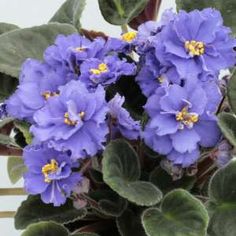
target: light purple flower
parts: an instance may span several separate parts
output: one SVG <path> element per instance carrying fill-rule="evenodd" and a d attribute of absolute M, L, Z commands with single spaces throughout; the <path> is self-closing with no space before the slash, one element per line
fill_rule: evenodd
<path fill-rule="evenodd" d="M 116 94 L 114 98 L 109 101 L 108 106 L 109 109 L 108 113 L 110 114 L 110 118 L 108 122 L 112 123 L 111 124 L 112 130 L 109 132 L 115 133 L 119 132 L 125 137 L 131 140 L 137 139 L 140 133 L 140 122 L 138 121 L 133 120 L 128 111 L 124 108 L 121 106 L 124 104 L 125 98 L 120 96 L 119 94 Z"/>
<path fill-rule="evenodd" d="M 219 70 L 227 68 L 235 64 L 235 52 L 233 48 L 236 44 L 236 41 L 231 36 L 231 30 L 223 25 L 223 21 L 219 11 L 209 8 L 200 11 L 198 9 L 188 13 L 184 11 L 180 11 L 174 18 L 174 20 L 165 25 L 161 31 L 156 37 L 155 42 L 156 56 L 162 65 L 175 67 L 178 73 L 181 78 L 190 79 L 191 75 L 196 76 L 204 72 L 217 73 Z"/>
<path fill-rule="evenodd" d="M 72 162 L 71 158 L 67 153 L 59 152 L 49 148 L 45 145 L 40 146 L 27 146 L 24 150 L 23 154 L 24 162 L 28 170 L 24 175 L 24 185 L 25 189 L 29 194 L 34 195 L 40 194 L 43 202 L 48 204 L 52 202 L 54 206 L 59 206 L 65 203 L 67 198 L 69 197 L 73 188 L 82 180 L 82 176 L 78 173 L 72 171 L 72 168 L 79 166 Z"/>
<path fill-rule="evenodd" d="M 134 63 L 127 63 L 126 60 L 122 60 L 117 57 L 119 56 L 107 56 L 102 59 L 98 59 L 94 58 L 86 60 L 81 64 L 80 70 L 81 74 L 79 78 L 79 80 L 86 84 L 87 88 L 92 89 L 96 88 L 99 84 L 105 87 L 116 82 L 122 75 L 134 75 L 136 72 L 136 67 Z"/>
<path fill-rule="evenodd" d="M 105 99 L 105 90 L 100 86 L 93 92 L 89 92 L 81 81 L 71 81 L 71 82 L 60 88 L 60 95 L 55 97 L 51 98 L 43 108 L 35 113 L 34 117 L 35 125 L 31 126 L 31 131 L 34 135 L 36 140 L 41 142 L 48 141 L 49 146 L 61 151 L 69 150 L 72 154 L 72 158 L 76 159 L 95 155 L 100 150 L 104 148 L 103 144 L 106 140 L 106 136 L 108 132 L 108 128 L 105 121 L 107 109 L 107 105 Z"/>
<path fill-rule="evenodd" d="M 199 146 L 206 147 L 212 147 L 217 143 L 220 137 L 220 132 L 216 122 L 216 118 L 214 114 L 220 101 L 220 92 L 215 84 L 215 87 L 208 82 L 206 82 L 211 89 L 206 91 L 201 84 L 197 83 L 198 80 L 195 80 L 196 83 L 186 83 L 184 87 L 175 84 L 158 88 L 155 93 L 148 100 L 145 109 L 150 117 L 150 119 L 144 131 L 143 137 L 146 144 L 156 151 L 162 154 L 168 154 L 168 158 L 172 160 L 176 157 L 176 163 L 182 161 L 182 166 L 186 166 L 191 164 L 186 160 L 196 160 Z M 164 151 L 160 150 L 160 147 L 155 146 L 154 140 L 158 141 L 162 139 L 165 140 L 163 146 L 167 147 Z M 211 100 L 214 96 L 215 100 Z M 172 150 L 169 150 L 171 145 Z"/>
<path fill-rule="evenodd" d="M 44 106 L 48 99 L 54 96 L 58 96 L 58 87 L 65 84 L 67 81 L 64 73 L 57 73 L 48 65 L 37 60 L 32 59 L 28 59 L 23 63 L 22 69 L 19 80 L 19 85 L 14 93 L 6 102 L 7 111 L 10 116 L 21 119 L 25 119 L 32 122 L 33 115 L 36 111 Z"/>

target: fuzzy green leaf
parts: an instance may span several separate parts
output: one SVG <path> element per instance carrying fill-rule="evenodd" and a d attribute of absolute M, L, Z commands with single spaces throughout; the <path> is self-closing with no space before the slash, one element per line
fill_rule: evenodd
<path fill-rule="evenodd" d="M 139 236 L 146 236 L 146 235 L 142 226 L 141 222 L 141 218 L 140 214 L 135 214 L 132 210 L 128 209 L 121 215 L 121 216 L 116 219 L 116 222 L 118 230 L 121 236 L 132 236 L 130 235 Z"/>
<path fill-rule="evenodd" d="M 147 4 L 149 0 L 99 0 L 99 6 L 102 14 L 105 20 L 110 23 L 116 25 L 122 25 L 127 24 L 135 17 L 140 13 L 141 13 Z"/>
<path fill-rule="evenodd" d="M 236 70 L 231 77 L 229 81 L 227 93 L 229 102 L 232 110 L 236 115 Z"/>
<path fill-rule="evenodd" d="M 53 222 L 40 222 L 31 225 L 25 230 L 21 236 L 68 236 L 69 234 L 66 228 L 61 225 L 57 224 Z"/>
<path fill-rule="evenodd" d="M 106 148 L 104 152 L 103 165 L 103 177 L 105 182 L 116 192 L 121 196 L 138 205 L 145 206 L 149 206 L 157 204 L 162 198 L 162 194 L 160 190 L 151 183 L 143 181 L 139 181 L 140 175 L 140 165 L 139 160 L 137 155 L 133 149 L 128 143 L 123 140 L 117 140 L 110 143 Z"/>
<path fill-rule="evenodd" d="M 206 210 L 204 206 L 198 199 L 194 198 L 191 194 L 184 190 L 179 189 L 171 192 L 166 195 L 163 200 L 161 204 L 160 209 L 156 208 L 150 208 L 144 211 L 142 218 L 142 222 L 145 230 L 148 236 L 205 236 L 207 228 L 208 222 L 208 215 Z"/>
<path fill-rule="evenodd" d="M 235 146 L 236 146 L 236 116 L 232 114 L 223 112 L 218 115 L 218 124 L 222 132 L 227 139 Z"/>
<path fill-rule="evenodd" d="M 228 165 L 221 169 L 220 169 L 213 175 L 209 185 L 209 195 L 210 199 L 207 205 L 210 212 L 211 217 L 208 232 L 210 236 L 234 236 L 236 231 L 236 217 L 235 219 L 236 211 L 236 188 L 235 184 L 236 180 L 236 159 L 233 159 Z"/>
<path fill-rule="evenodd" d="M 86 3 L 86 0 L 67 0 L 59 9 L 51 19 L 50 22 L 55 22 L 71 24 L 75 26 L 75 28 L 79 30 L 81 28 L 80 19 Z"/>
<path fill-rule="evenodd" d="M 7 32 L 20 28 L 16 25 L 3 22 L 0 22 L 0 35 Z"/>
<path fill-rule="evenodd" d="M 84 217 L 87 214 L 86 209 L 82 209 L 78 210 L 73 207 L 73 202 L 69 201 L 65 204 L 60 207 L 55 207 L 51 204 L 44 204 L 38 196 L 29 196 L 27 200 L 23 201 L 21 205 L 18 209 L 15 216 L 15 228 L 18 229 L 23 229 L 27 227 L 29 225 L 36 222 L 45 221 L 54 221 L 58 223 L 66 223 L 77 220 Z"/>
<path fill-rule="evenodd" d="M 17 157 L 11 156 L 9 157 L 8 158 L 7 168 L 8 172 L 8 176 L 12 184 L 14 184 L 18 182 L 22 177 L 24 173 L 25 173 L 27 168 L 26 167 L 24 164 L 23 159 L 21 157 Z"/>
<path fill-rule="evenodd" d="M 98 190 L 91 193 L 90 192 L 90 197 L 97 201 L 98 205 L 98 207 L 96 207 L 96 211 L 97 210 L 103 214 L 116 217 L 120 216 L 126 208 L 127 206 L 127 201 L 121 197 L 113 191 L 109 190 Z"/>
<path fill-rule="evenodd" d="M 21 65 L 25 59 L 30 58 L 42 59 L 44 51 L 49 45 L 53 44 L 55 39 L 58 34 L 70 34 L 77 31 L 72 25 L 65 24 L 53 23 L 48 25 L 36 26 L 31 28 L 19 29 L 7 32 L 7 33 L 0 35 L 0 72 L 9 75 L 13 77 L 18 77 Z"/>
<path fill-rule="evenodd" d="M 32 141 L 32 136 L 30 132 L 29 133 L 30 124 L 27 123 L 23 121 L 15 121 L 14 123 L 16 127 L 17 128 L 22 132 L 24 137 L 27 144 L 30 144 Z"/>

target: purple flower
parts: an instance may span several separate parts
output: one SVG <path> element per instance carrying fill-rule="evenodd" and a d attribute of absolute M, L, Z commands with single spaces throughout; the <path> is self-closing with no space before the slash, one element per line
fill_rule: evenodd
<path fill-rule="evenodd" d="M 195 76 L 200 74 L 203 72 L 217 73 L 219 70 L 227 68 L 235 64 L 235 52 L 233 49 L 236 44 L 236 41 L 230 36 L 231 32 L 229 28 L 223 26 L 223 21 L 219 11 L 209 8 L 208 8 L 201 11 L 195 10 L 189 13 L 181 11 L 176 15 L 172 21 L 165 25 L 159 34 L 157 34 L 154 44 L 156 51 L 156 58 L 165 66 L 175 67 L 178 73 L 181 78 L 190 79 L 192 75 Z"/>
<path fill-rule="evenodd" d="M 114 132 L 118 131 L 125 137 L 132 140 L 137 139 L 140 133 L 140 122 L 133 120 L 130 115 L 128 111 L 124 108 L 121 106 L 124 104 L 125 98 L 120 96 L 119 94 L 116 94 L 114 98 L 113 99 L 109 101 L 108 106 L 109 110 L 110 118 L 109 122 L 111 122 L 112 129 L 110 132 L 114 133 Z"/>
<path fill-rule="evenodd" d="M 51 67 L 46 64 L 36 60 L 28 59 L 23 65 L 19 80 L 19 85 L 17 89 L 13 95 L 6 101 L 7 110 L 8 114 L 16 118 L 32 121 L 33 114 L 39 109 L 43 107 L 49 98 L 53 97 L 58 95 L 58 87 L 65 84 L 67 82 L 63 73 L 57 74 Z"/>
<path fill-rule="evenodd" d="M 169 9 L 165 11 L 162 16 L 160 22 L 152 21 L 148 21 L 140 25 L 138 28 L 137 36 L 136 37 L 134 43 L 136 47 L 137 52 L 142 55 L 154 47 L 152 43 L 154 41 L 155 41 L 156 36 L 162 29 L 165 25 L 174 20 L 174 17 L 177 15 L 174 13 Z"/>
<path fill-rule="evenodd" d="M 79 73 L 79 66 L 84 60 L 88 58 L 99 57 L 103 55 L 103 51 L 105 40 L 101 38 L 97 38 L 92 42 L 88 39 L 76 33 L 75 33 L 68 36 L 60 35 L 56 38 L 54 45 L 50 46 L 45 50 L 44 57 L 45 61 L 49 64 L 55 68 L 53 69 L 67 71 L 67 73 L 71 78 L 76 77 Z"/>
<path fill-rule="evenodd" d="M 181 164 L 186 167 L 194 162 L 198 158 L 197 156 L 199 145 L 203 147 L 212 147 L 217 143 L 220 137 L 220 132 L 216 122 L 216 118 L 214 114 L 220 101 L 220 93 L 218 88 L 208 82 L 209 89 L 205 91 L 201 83 L 194 83 L 191 80 L 191 83 L 186 83 L 184 87 L 175 84 L 158 88 L 155 93 L 148 100 L 145 109 L 150 117 L 150 119 L 144 131 L 143 137 L 146 144 L 161 154 L 168 154 L 168 158 L 176 163 Z M 161 151 L 155 142 L 161 142 L 163 138 L 164 142 L 162 145 L 165 149 Z M 211 99 L 215 97 L 215 101 Z"/>
<path fill-rule="evenodd" d="M 107 56 L 106 58 L 100 59 L 93 58 L 86 60 L 82 63 L 80 68 L 81 74 L 79 78 L 80 81 L 84 82 L 89 89 L 94 89 L 100 84 L 105 87 L 111 84 L 116 82 L 122 75 L 134 75 L 136 71 L 136 66 L 132 63 L 127 63 L 126 60 L 122 60 L 120 59 L 116 56 Z"/>
<path fill-rule="evenodd" d="M 82 180 L 82 176 L 78 173 L 72 172 L 72 168 L 79 166 L 73 163 L 69 155 L 66 153 L 56 151 L 53 149 L 47 148 L 45 144 L 44 146 L 27 146 L 24 150 L 23 154 L 24 162 L 28 170 L 24 175 L 24 183 L 25 189 L 28 193 L 33 195 L 40 194 L 41 198 L 44 203 L 52 203 L 56 206 L 59 206 L 65 203 L 67 198 L 69 197 L 73 188 Z"/>
<path fill-rule="evenodd" d="M 83 83 L 79 81 L 72 81 L 59 89 L 61 95 L 50 98 L 43 108 L 35 113 L 34 120 L 36 124 L 31 127 L 31 131 L 34 135 L 36 140 L 41 142 L 48 141 L 49 146 L 61 151 L 69 150 L 72 154 L 72 158 L 76 159 L 95 155 L 100 150 L 104 148 L 103 144 L 106 140 L 106 135 L 108 132 L 108 128 L 105 121 L 107 109 L 107 105 L 105 99 L 105 91 L 100 85 L 93 93 L 88 91 Z"/>
<path fill-rule="evenodd" d="M 152 95 L 158 87 L 162 86 L 169 83 L 170 82 L 179 84 L 181 81 L 180 77 L 178 76 L 177 72 L 174 67 L 169 68 L 167 67 L 163 67 L 160 63 L 156 58 L 152 49 L 143 55 L 140 60 L 140 66 L 139 64 L 140 69 L 136 79 L 141 89 L 143 94 L 148 97 Z"/>

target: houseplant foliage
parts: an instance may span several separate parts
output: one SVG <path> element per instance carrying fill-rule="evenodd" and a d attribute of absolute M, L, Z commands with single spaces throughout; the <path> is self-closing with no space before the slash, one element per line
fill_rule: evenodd
<path fill-rule="evenodd" d="M 120 38 L 115 38 L 103 33 L 81 28 L 80 19 L 85 4 L 85 0 L 67 0 L 46 25 L 23 29 L 4 23 L 0 23 L 0 69 L 1 81 L 0 94 L 1 102 L 0 145 L 1 155 L 8 156 L 8 175 L 13 184 L 24 177 L 24 191 L 29 195 L 15 213 L 15 228 L 23 231 L 22 236 L 47 236 L 51 235 L 72 236 L 104 236 L 109 235 L 134 236 L 231 236 L 235 235 L 236 216 L 236 162 L 233 156 L 236 143 L 236 101 L 235 48 L 236 44 L 234 12 L 236 8 L 234 1 L 176 0 L 177 10 L 166 10 L 157 23 L 156 19 L 161 1 L 98 0 L 103 18 L 111 24 L 121 26 L 122 32 Z M 0 193 L 7 195 L 3 188 Z M 221 70 L 227 71 L 223 77 Z"/>

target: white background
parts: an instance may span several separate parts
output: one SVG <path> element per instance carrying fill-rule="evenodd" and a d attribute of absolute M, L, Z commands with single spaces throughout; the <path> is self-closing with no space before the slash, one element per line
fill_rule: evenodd
<path fill-rule="evenodd" d="M 47 22 L 64 1 L 65 0 L 0 0 L 0 22 L 4 22 L 11 23 L 15 24 L 21 27 L 28 27 L 47 23 Z M 98 8 L 98 4 L 96 0 L 87 0 L 87 4 L 81 20 L 83 27 L 87 29 L 92 29 L 105 32 L 109 35 L 116 36 L 120 36 L 120 28 L 109 24 L 104 21 L 100 13 Z M 20 203 L 25 197 L 0 197 L 0 211 L 16 210 Z M 0 219 L 0 236 L 19 236 L 21 232 L 14 230 L 14 223 L 12 219 Z M 0 188 L 7 187 L 13 187 L 11 184 L 8 179 L 7 172 L 7 162 L 5 157 L 0 157 Z M 162 0 L 161 12 L 167 8 L 175 7 L 174 0 Z M 22 187 L 22 180 L 14 186 L 15 187 Z"/>

